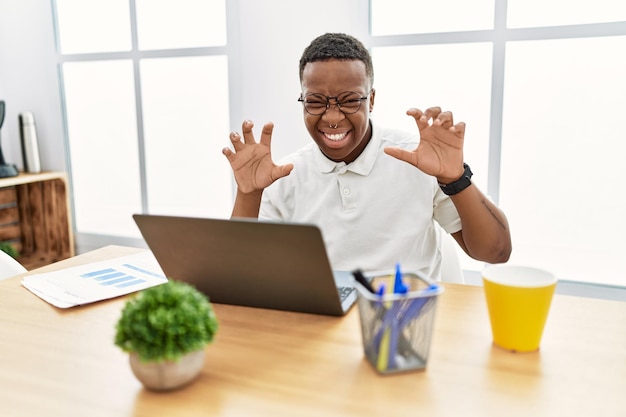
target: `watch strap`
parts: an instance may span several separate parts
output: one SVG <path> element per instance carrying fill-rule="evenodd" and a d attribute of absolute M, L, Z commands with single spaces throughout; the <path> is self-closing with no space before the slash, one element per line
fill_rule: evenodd
<path fill-rule="evenodd" d="M 462 191 L 470 185 L 471 185 L 471 178 L 473 174 L 469 166 L 465 163 L 463 164 L 464 170 L 463 175 L 457 180 L 449 184 L 439 184 L 442 191 L 447 195 L 453 195 L 457 194 Z"/>

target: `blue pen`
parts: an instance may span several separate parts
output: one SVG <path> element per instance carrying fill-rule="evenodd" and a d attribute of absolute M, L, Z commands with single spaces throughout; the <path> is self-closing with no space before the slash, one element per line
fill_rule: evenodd
<path fill-rule="evenodd" d="M 377 291 L 377 295 L 379 295 L 382 299 L 382 297 L 385 293 L 385 285 L 383 284 L 381 284 L 378 289 Z"/>
<path fill-rule="evenodd" d="M 385 312 L 381 328 L 382 333 L 380 340 L 377 345 L 378 349 L 377 369 L 382 372 L 388 369 L 391 363 L 395 368 L 395 356 L 397 348 L 397 342 L 392 339 L 397 338 L 397 330 L 396 326 L 398 313 L 397 310 L 399 306 L 397 300 L 384 303 Z M 394 294 L 408 291 L 402 282 L 402 276 L 399 263 L 397 263 L 393 291 Z M 385 293 L 385 288 L 382 284 L 378 291 L 381 296 Z"/>
<path fill-rule="evenodd" d="M 374 341 L 378 347 L 383 332 L 390 324 L 394 315 L 389 313 L 392 306 L 395 306 L 395 310 L 397 310 L 401 307 L 397 303 L 393 304 L 389 301 L 383 304 L 381 303 L 382 310 L 381 311 L 382 325 Z M 405 294 L 408 290 L 407 286 L 402 281 L 402 274 L 400 271 L 400 265 L 396 263 L 396 271 L 393 289 L 394 293 Z M 386 290 L 385 284 L 380 284 L 376 293 L 376 294 L 382 298 L 385 294 Z"/>
<path fill-rule="evenodd" d="M 412 320 L 418 316 L 422 310 L 430 302 L 428 301 L 434 302 L 434 298 L 429 293 L 435 293 L 439 290 L 439 286 L 435 284 L 431 284 L 428 288 L 422 290 L 423 297 L 412 299 L 410 303 L 404 313 L 401 319 L 399 324 L 399 328 L 402 328 L 409 324 Z"/>
<path fill-rule="evenodd" d="M 394 284 L 394 294 L 406 294 L 408 290 L 407 286 L 403 283 L 402 279 L 402 275 L 400 265 L 399 263 L 396 263 L 395 277 Z"/>
<path fill-rule="evenodd" d="M 394 300 L 394 308 L 388 313 L 392 315 L 390 324 L 389 347 L 388 354 L 387 369 L 392 369 L 396 367 L 396 357 L 398 349 L 399 330 L 401 329 L 400 322 L 403 315 L 401 312 L 404 306 L 404 300 Z M 402 274 L 400 264 L 397 262 L 396 267 L 394 285 L 394 294 L 405 294 L 408 292 L 408 288 L 402 280 Z"/>

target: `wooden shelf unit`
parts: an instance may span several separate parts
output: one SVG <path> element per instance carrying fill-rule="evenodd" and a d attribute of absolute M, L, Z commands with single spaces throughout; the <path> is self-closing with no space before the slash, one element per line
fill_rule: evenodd
<path fill-rule="evenodd" d="M 38 174 L 20 173 L 17 177 L 0 178 L 0 241 L 7 241 L 13 244 L 20 253 L 19 262 L 29 270 L 71 257 L 75 255 L 74 243 L 70 212 L 69 197 L 66 174 L 62 172 L 43 172 Z"/>

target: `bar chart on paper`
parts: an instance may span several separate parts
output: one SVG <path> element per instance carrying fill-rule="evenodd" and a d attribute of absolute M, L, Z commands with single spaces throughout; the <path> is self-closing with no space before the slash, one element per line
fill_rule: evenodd
<path fill-rule="evenodd" d="M 57 307 L 64 308 L 90 303 L 127 294 L 166 282 L 167 279 L 151 252 L 147 251 L 141 253 L 107 261 L 89 264 L 49 273 L 28 276 L 23 279 L 22 285 L 41 298 Z"/>
<path fill-rule="evenodd" d="M 81 274 L 80 276 L 87 279 L 93 279 L 98 285 L 105 286 L 114 286 L 117 288 L 125 288 L 134 286 L 146 282 L 145 278 L 138 277 L 138 274 L 134 274 L 131 272 L 123 271 L 113 268 L 107 268 Z M 154 276 L 161 278 L 166 278 L 161 274 L 155 273 L 134 265 L 126 263 L 127 264 L 122 264 L 122 266 L 138 273 Z"/>

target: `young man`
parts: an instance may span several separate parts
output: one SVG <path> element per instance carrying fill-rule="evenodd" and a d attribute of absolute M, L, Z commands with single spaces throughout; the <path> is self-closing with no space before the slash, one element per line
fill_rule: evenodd
<path fill-rule="evenodd" d="M 392 269 L 397 261 L 407 270 L 418 270 L 435 279 L 439 279 L 441 263 L 440 244 L 440 227 L 452 236 L 470 257 L 490 263 L 507 262 L 511 251 L 511 239 L 506 217 L 471 181 L 471 171 L 463 160 L 464 122 L 454 124 L 452 113 L 433 107 L 426 110 L 410 109 L 406 113 L 415 119 L 420 135 L 383 128 L 369 119 L 374 107 L 373 68 L 370 54 L 361 42 L 346 34 L 328 33 L 315 39 L 305 50 L 300 61 L 301 100 L 305 125 L 313 142 L 286 158 L 280 166 L 272 161 L 270 148 L 273 124 L 264 124 L 259 143 L 254 139 L 252 121 L 243 121 L 242 134 L 232 133 L 230 138 L 234 151 L 226 147 L 223 152 L 231 164 L 237 184 L 237 193 L 232 216 L 317 224 L 321 228 L 333 268 L 340 270 L 371 270 Z"/>

